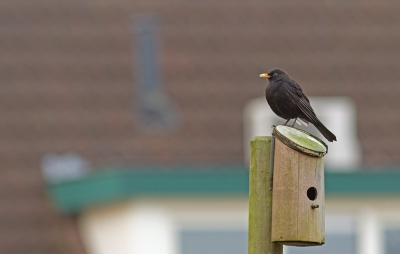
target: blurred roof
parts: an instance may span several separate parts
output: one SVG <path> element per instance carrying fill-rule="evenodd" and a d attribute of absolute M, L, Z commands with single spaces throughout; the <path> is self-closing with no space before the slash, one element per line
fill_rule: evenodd
<path fill-rule="evenodd" d="M 400 52 L 400 34 L 396 32 L 400 21 L 398 15 L 399 3 L 385 4 L 381 1 L 355 2 L 339 1 L 317 4 L 313 1 L 282 1 L 275 3 L 260 1 L 215 2 L 208 0 L 199 2 L 133 1 L 87 1 L 83 4 L 61 1 L 52 2 L 40 0 L 34 3 L 29 1 L 2 1 L 1 6 L 1 55 L 2 103 L 0 110 L 3 116 L 1 134 L 4 153 L 10 158 L 17 154 L 26 157 L 42 154 L 47 151 L 76 151 L 93 161 L 106 158 L 118 160 L 164 162 L 186 161 L 195 163 L 242 162 L 242 112 L 246 101 L 263 94 L 266 83 L 257 77 L 260 72 L 276 67 L 283 68 L 301 84 L 307 95 L 345 95 L 355 100 L 358 111 L 359 134 L 364 156 L 364 163 L 375 165 L 400 163 L 400 144 L 397 131 L 400 126 L 400 88 L 397 84 L 400 77 L 398 56 Z M 160 31 L 164 88 L 171 98 L 178 104 L 183 122 L 179 132 L 144 133 L 138 129 L 137 116 L 134 108 L 135 90 L 132 55 L 131 15 L 147 12 L 157 13 L 162 21 Z"/>
<path fill-rule="evenodd" d="M 0 253 L 83 253 L 71 219 L 59 218 L 52 210 L 46 199 L 40 174 L 40 158 L 47 152 L 75 151 L 96 165 L 120 163 L 196 163 L 203 164 L 226 163 L 243 163 L 242 109 L 247 101 L 263 94 L 265 84 L 257 75 L 274 67 L 282 68 L 301 84 L 307 95 L 342 95 L 351 97 L 356 103 L 358 111 L 359 134 L 365 165 L 400 164 L 400 145 L 398 131 L 400 127 L 400 88 L 398 84 L 400 77 L 400 35 L 398 31 L 400 20 L 400 3 L 396 1 L 336 1 L 324 2 L 287 0 L 274 2 L 262 1 L 132 1 L 122 0 L 54 1 L 2 0 L 0 4 L 0 98 L 0 140 L 2 174 L 0 185 L 3 189 L 1 199 L 0 218 L 4 221 L 0 236 Z M 182 120 L 181 129 L 175 132 L 170 131 L 155 133 L 139 131 L 134 105 L 135 91 L 132 55 L 131 14 L 156 13 L 161 19 L 160 35 L 162 51 L 161 62 L 165 92 L 178 104 Z"/>

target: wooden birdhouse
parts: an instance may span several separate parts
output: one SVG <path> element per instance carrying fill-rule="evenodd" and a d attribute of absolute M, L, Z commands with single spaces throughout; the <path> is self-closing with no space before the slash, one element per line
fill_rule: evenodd
<path fill-rule="evenodd" d="M 324 244 L 325 240 L 325 217 L 324 212 L 325 208 L 324 191 L 324 170 L 323 157 L 327 152 L 327 147 L 325 143 L 305 131 L 287 126 L 276 126 L 273 132 L 275 143 L 273 167 L 272 224 L 271 241 L 279 244 L 295 246 L 315 246 Z"/>

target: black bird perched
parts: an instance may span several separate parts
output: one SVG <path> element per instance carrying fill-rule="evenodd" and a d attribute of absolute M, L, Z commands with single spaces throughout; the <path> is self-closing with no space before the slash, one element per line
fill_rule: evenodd
<path fill-rule="evenodd" d="M 291 119 L 295 119 L 293 125 L 294 125 L 297 120 L 307 123 L 311 122 L 322 134 L 330 142 L 336 141 L 336 136 L 323 125 L 317 117 L 309 102 L 309 100 L 303 92 L 301 87 L 283 71 L 279 69 L 272 69 L 269 73 L 260 74 L 260 77 L 269 79 L 269 83 L 265 91 L 266 95 L 266 99 L 273 112 L 280 117 L 286 119 L 285 126 Z"/>

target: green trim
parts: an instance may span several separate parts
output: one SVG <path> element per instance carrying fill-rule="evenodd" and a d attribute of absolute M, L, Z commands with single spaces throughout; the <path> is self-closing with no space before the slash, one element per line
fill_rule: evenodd
<path fill-rule="evenodd" d="M 325 187 L 327 195 L 361 195 L 383 195 L 400 194 L 400 168 L 396 171 L 361 171 L 349 173 L 325 173 Z"/>
<path fill-rule="evenodd" d="M 48 192 L 55 206 L 63 213 L 73 213 L 78 212 L 87 207 L 130 198 L 138 196 L 213 196 L 217 195 L 248 196 L 248 167 L 238 166 L 192 167 L 181 166 L 167 169 L 160 167 L 143 167 L 135 168 L 123 167 L 106 169 L 92 173 L 82 178 L 49 185 Z M 337 173 L 329 172 L 325 173 L 325 188 L 327 195 L 400 195 L 400 171 L 367 171 L 363 170 L 350 173 Z"/>

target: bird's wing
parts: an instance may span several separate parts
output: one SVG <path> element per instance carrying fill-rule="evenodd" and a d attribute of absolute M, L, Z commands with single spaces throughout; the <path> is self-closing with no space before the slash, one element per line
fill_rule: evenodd
<path fill-rule="evenodd" d="M 301 88 L 296 82 L 291 80 L 290 82 L 285 82 L 287 87 L 288 87 L 291 92 L 289 93 L 292 98 L 296 103 L 299 108 L 302 112 L 308 119 L 311 122 L 319 122 L 318 117 L 317 119 L 316 115 L 309 102 L 309 100 L 303 92 Z"/>

